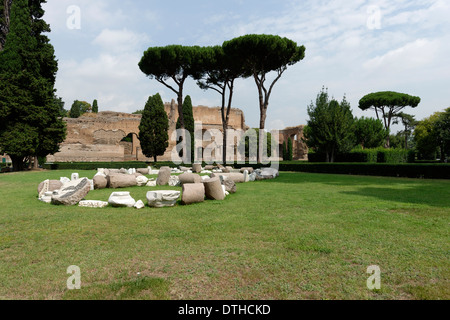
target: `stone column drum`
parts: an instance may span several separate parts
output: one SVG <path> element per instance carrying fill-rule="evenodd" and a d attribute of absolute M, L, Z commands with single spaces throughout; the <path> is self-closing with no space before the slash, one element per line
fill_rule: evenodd
<path fill-rule="evenodd" d="M 117 189 L 118 188 L 126 188 L 130 187 L 137 186 L 136 178 L 134 175 L 120 174 L 112 174 L 114 175 L 109 175 L 107 178 L 109 188 Z"/>
<path fill-rule="evenodd" d="M 171 174 L 171 169 L 168 167 L 162 167 L 159 172 L 157 180 L 157 185 L 159 186 L 163 186 L 168 185 Z"/>
<path fill-rule="evenodd" d="M 197 184 L 183 184 L 182 189 L 182 204 L 187 205 L 197 203 L 204 202 L 205 194 L 205 189 L 204 184 L 200 183 L 195 183 Z"/>
<path fill-rule="evenodd" d="M 195 173 L 200 173 L 202 171 L 202 167 L 201 164 L 193 164 L 193 169 L 191 170 Z"/>
<path fill-rule="evenodd" d="M 184 184 L 193 183 L 201 183 L 202 181 L 201 176 L 197 174 L 191 173 L 184 173 L 179 176 L 179 180 L 182 185 Z"/>
<path fill-rule="evenodd" d="M 217 200 L 221 201 L 225 199 L 225 193 L 224 193 L 220 179 L 218 177 L 214 177 L 216 178 L 213 178 L 203 182 L 205 188 L 205 192 L 207 199 L 213 200 Z"/>
<path fill-rule="evenodd" d="M 227 178 L 235 182 L 236 183 L 244 183 L 244 174 L 238 173 L 213 173 L 212 175 L 211 173 L 211 178 L 222 176 Z"/>

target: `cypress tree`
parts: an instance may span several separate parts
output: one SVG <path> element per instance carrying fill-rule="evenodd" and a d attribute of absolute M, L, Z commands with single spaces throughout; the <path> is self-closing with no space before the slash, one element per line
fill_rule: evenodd
<path fill-rule="evenodd" d="M 194 147 L 195 139 L 194 133 L 195 127 L 195 123 L 193 115 L 193 109 L 191 97 L 189 95 L 185 98 L 182 109 L 183 109 L 184 128 L 190 133 L 191 137 L 191 161 L 192 159 L 193 161 L 194 157 L 195 145 Z M 181 117 L 179 117 L 176 126 L 177 129 L 181 129 L 182 127 L 181 121 Z M 178 142 L 179 144 L 182 140 L 182 137 Z"/>
<path fill-rule="evenodd" d="M 94 100 L 93 102 L 92 109 L 92 113 L 98 113 L 98 104 L 97 100 Z"/>
<path fill-rule="evenodd" d="M 60 143 L 65 140 L 66 130 L 65 125 L 61 118 L 60 106 L 54 99 L 54 85 L 56 77 L 57 65 L 53 46 L 49 43 L 49 39 L 41 33 L 50 31 L 49 25 L 42 19 L 44 12 L 41 7 L 42 0 L 35 0 L 30 2 L 26 0 L 14 0 L 11 7 L 9 27 L 4 48 L 0 55 L 0 151 L 10 156 L 15 170 L 22 170 L 24 165 L 24 159 L 34 157 L 37 167 L 37 157 L 44 157 L 58 151 Z"/>
<path fill-rule="evenodd" d="M 1 0 L 0 3 L 0 51 L 2 51 L 4 47 L 6 41 L 6 37 L 9 31 L 10 21 L 10 12 L 12 0 Z"/>
<path fill-rule="evenodd" d="M 287 152 L 287 159 L 288 161 L 292 161 L 293 159 L 293 146 L 292 139 L 290 138 L 288 139 Z"/>
<path fill-rule="evenodd" d="M 169 122 L 167 114 L 164 108 L 164 104 L 159 94 L 149 97 L 144 109 L 141 121 L 139 128 L 140 132 L 138 137 L 140 141 L 143 154 L 149 158 L 153 157 L 155 162 L 157 162 L 157 156 L 163 156 L 169 145 L 169 135 L 168 137 Z"/>
<path fill-rule="evenodd" d="M 81 109 L 81 102 L 77 100 L 76 99 L 73 103 L 69 112 L 69 117 L 72 118 L 79 118 L 81 115 L 82 114 Z"/>
<path fill-rule="evenodd" d="M 41 80 L 42 84 L 40 88 L 40 97 L 36 104 L 44 106 L 44 121 L 41 122 L 38 129 L 39 133 L 39 139 L 37 149 L 35 156 L 35 165 L 37 166 L 37 157 L 45 157 L 49 154 L 53 154 L 59 151 L 59 144 L 65 140 L 66 134 L 66 126 L 64 121 L 62 120 L 60 103 L 55 100 L 55 91 L 54 87 L 56 80 L 56 74 L 58 70 L 58 64 L 55 55 L 54 47 L 50 43 L 50 39 L 44 34 L 51 31 L 50 26 L 43 20 L 44 12 L 42 5 L 47 0 L 33 0 L 28 2 L 32 19 L 32 34 L 37 40 L 36 58 L 40 65 L 38 78 Z"/>
<path fill-rule="evenodd" d="M 15 0 L 12 5 L 10 26 L 4 49 L 0 54 L 0 149 L 2 153 L 6 153 L 12 158 L 14 170 L 23 170 L 23 163 L 25 158 L 36 154 L 39 134 L 37 129 L 39 122 L 44 120 L 43 114 L 44 110 L 35 104 L 35 100 L 40 92 L 39 88 L 43 83 L 36 78 L 39 72 L 39 65 L 34 57 L 34 53 L 37 48 L 37 43 L 31 32 L 30 12 L 27 0 Z"/>
<path fill-rule="evenodd" d="M 287 161 L 288 159 L 287 152 L 287 148 L 286 143 L 287 142 L 283 141 L 282 148 L 282 156 L 284 161 Z"/>

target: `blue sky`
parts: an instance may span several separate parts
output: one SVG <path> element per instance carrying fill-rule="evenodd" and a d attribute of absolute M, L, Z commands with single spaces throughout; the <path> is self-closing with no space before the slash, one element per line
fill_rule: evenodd
<path fill-rule="evenodd" d="M 286 0 L 229 0 L 225 1 L 207 0 L 180 1 L 108 0 L 47 0 L 45 19 L 53 28 L 49 36 L 55 48 L 59 66 L 56 86 L 58 95 L 62 97 L 68 110 L 75 99 L 91 102 L 97 98 L 101 111 L 132 112 L 143 108 L 148 96 L 159 92 L 166 103 L 175 98 L 174 93 L 155 81 L 146 78 L 137 65 L 147 47 L 174 44 L 210 46 L 222 44 L 224 40 L 251 33 L 276 34 L 287 37 L 306 47 L 306 58 L 288 69 L 275 88 L 270 103 L 266 125 L 268 129 L 281 129 L 307 123 L 307 107 L 325 85 L 331 95 L 340 100 L 345 94 L 352 107 L 355 116 L 376 116 L 371 112 L 362 112 L 358 107 L 358 102 L 364 95 L 372 92 L 390 90 L 421 96 L 422 102 L 418 108 L 405 110 L 420 119 L 449 107 L 450 73 L 450 1 L 444 0 Z M 253 79 L 237 81 L 233 106 L 244 110 L 247 124 L 253 128 L 259 125 L 259 113 L 257 89 Z M 218 106 L 220 102 L 218 93 L 201 91 L 191 79 L 186 85 L 185 93 L 191 95 L 194 105 Z M 73 10 L 79 8 L 79 15 Z"/>

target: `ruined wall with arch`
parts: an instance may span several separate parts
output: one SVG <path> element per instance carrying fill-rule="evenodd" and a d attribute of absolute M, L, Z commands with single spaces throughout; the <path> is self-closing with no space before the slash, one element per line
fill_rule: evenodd
<path fill-rule="evenodd" d="M 304 131 L 305 125 L 294 127 L 290 127 L 280 131 L 279 138 L 280 150 L 282 150 L 283 141 L 287 145 L 289 137 L 292 141 L 293 149 L 293 160 L 308 160 L 308 152 L 309 150 L 306 144 L 303 140 L 304 136 Z M 279 153 L 282 154 L 282 152 Z"/>
<path fill-rule="evenodd" d="M 96 114 L 86 114 L 77 119 L 67 118 L 63 119 L 67 125 L 67 136 L 65 141 L 61 144 L 59 152 L 52 156 L 47 157 L 47 162 L 81 162 L 138 161 L 153 161 L 142 154 L 139 138 L 139 126 L 142 116 L 124 113 L 112 112 L 107 111 Z M 204 129 L 222 129 L 221 109 L 199 106 L 193 108 L 194 120 L 202 122 Z M 173 101 L 164 105 L 169 118 L 169 146 L 164 156 L 157 158 L 162 161 L 171 161 L 171 150 L 176 146 L 176 141 L 171 139 L 173 133 L 176 129 L 176 124 L 178 117 L 178 111 L 177 104 Z M 232 109 L 230 117 L 230 128 L 236 129 L 247 130 L 244 114 L 240 109 Z M 125 141 L 125 137 L 132 138 Z"/>

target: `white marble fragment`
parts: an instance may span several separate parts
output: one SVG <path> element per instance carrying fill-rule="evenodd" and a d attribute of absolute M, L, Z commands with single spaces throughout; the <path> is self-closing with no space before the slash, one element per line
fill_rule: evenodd
<path fill-rule="evenodd" d="M 103 208 L 108 206 L 108 202 L 91 200 L 83 200 L 85 201 L 80 201 L 78 206 L 80 207 L 93 208 Z"/>
<path fill-rule="evenodd" d="M 109 204 L 114 207 L 133 207 L 136 203 L 136 201 L 130 196 L 130 192 L 113 192 L 110 197 L 108 201 Z"/>

